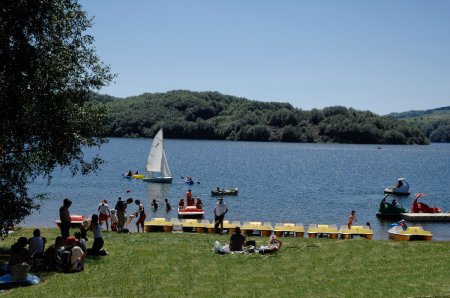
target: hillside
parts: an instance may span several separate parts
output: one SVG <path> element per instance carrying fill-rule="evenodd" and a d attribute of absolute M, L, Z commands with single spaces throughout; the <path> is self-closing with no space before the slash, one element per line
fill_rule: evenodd
<path fill-rule="evenodd" d="M 93 95 L 92 100 L 95 104 L 105 104 L 108 110 L 108 136 L 133 137 L 153 137 L 160 127 L 165 128 L 165 136 L 169 138 L 213 139 L 224 140 L 267 141 L 325 143 L 408 144 L 427 144 L 428 140 L 422 130 L 404 121 L 398 120 L 391 116 L 380 116 L 368 111 L 360 111 L 350 108 L 339 106 L 328 107 L 321 110 L 317 109 L 306 111 L 295 108 L 290 103 L 266 102 L 261 102 L 214 92 L 195 92 L 183 90 L 177 90 L 164 93 L 146 93 L 139 96 L 120 98 L 97 94 Z"/>
<path fill-rule="evenodd" d="M 424 131 L 425 135 L 429 138 L 431 142 L 450 142 L 450 106 L 444 107 L 433 109 L 418 111 L 414 110 L 400 113 L 395 113 L 389 114 L 398 119 L 402 119 Z"/>

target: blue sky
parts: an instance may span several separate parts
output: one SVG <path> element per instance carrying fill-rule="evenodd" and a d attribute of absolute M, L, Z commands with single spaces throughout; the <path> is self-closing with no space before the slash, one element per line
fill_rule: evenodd
<path fill-rule="evenodd" d="M 94 36 L 98 55 L 118 76 L 113 84 L 99 92 L 123 98 L 148 92 L 164 92 L 176 89 L 199 91 L 214 91 L 255 100 L 289 102 L 294 106 L 305 110 L 337 105 L 372 111 L 379 114 L 450 106 L 450 1 L 444 0 L 423 1 L 407 0 L 366 1 L 356 0 L 279 1 L 233 0 L 154 1 L 82 0 L 81 5 L 94 20 L 94 27 L 88 32 Z"/>

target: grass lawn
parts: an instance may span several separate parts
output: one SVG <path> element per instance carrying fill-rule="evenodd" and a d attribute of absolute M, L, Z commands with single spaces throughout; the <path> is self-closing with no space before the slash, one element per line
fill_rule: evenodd
<path fill-rule="evenodd" d="M 282 238 L 284 245 L 276 255 L 218 255 L 213 253 L 213 241 L 228 242 L 229 235 L 152 233 L 138 234 L 104 233 L 105 247 L 110 256 L 87 260 L 84 272 L 71 274 L 36 272 L 42 278 L 39 285 L 12 289 L 1 292 L 0 297 L 112 297 L 116 296 L 155 297 L 318 297 L 408 297 L 439 296 L 450 297 L 450 242 L 413 242 L 369 241 L 364 239 L 340 240 L 296 238 Z M 32 229 L 22 229 L 0 242 L 0 253 L 4 256 L 14 241 L 20 236 L 32 237 Z M 43 235 L 51 244 L 60 231 L 56 229 L 41 229 Z M 267 242 L 266 237 L 250 237 L 256 241 L 258 246 Z M 92 245 L 92 235 L 87 246 Z"/>

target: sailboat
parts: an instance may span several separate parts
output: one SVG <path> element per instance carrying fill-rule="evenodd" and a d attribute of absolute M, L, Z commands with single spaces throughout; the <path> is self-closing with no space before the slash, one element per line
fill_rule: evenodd
<path fill-rule="evenodd" d="M 164 148 L 163 136 L 163 132 L 162 127 L 158 132 L 154 138 L 149 155 L 147 160 L 146 171 L 150 173 L 150 177 L 144 177 L 143 181 L 147 182 L 164 183 L 172 183 L 172 179 L 169 167 L 167 161 L 166 154 Z"/>

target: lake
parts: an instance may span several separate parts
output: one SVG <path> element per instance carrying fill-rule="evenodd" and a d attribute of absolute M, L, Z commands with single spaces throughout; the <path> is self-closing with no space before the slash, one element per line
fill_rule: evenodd
<path fill-rule="evenodd" d="M 177 218 L 176 205 L 190 187 L 193 195 L 202 197 L 206 219 L 212 220 L 216 198 L 210 196 L 210 191 L 218 186 L 226 188 L 239 186 L 239 196 L 224 197 L 229 209 L 226 219 L 245 221 L 284 222 L 304 223 L 305 229 L 312 223 L 345 225 L 350 211 L 355 210 L 359 225 L 369 222 L 374 230 L 374 239 L 388 239 L 387 227 L 392 221 L 380 220 L 375 215 L 386 187 L 395 184 L 398 177 L 405 177 L 409 183 L 411 193 L 420 192 L 429 193 L 428 204 L 439 206 L 445 211 L 450 211 L 450 144 L 434 144 L 427 146 L 381 145 L 303 144 L 256 142 L 243 142 L 184 140 L 165 140 L 168 161 L 174 180 L 170 185 L 147 183 L 141 180 L 125 179 L 122 175 L 129 170 L 144 173 L 146 161 L 152 139 L 111 138 L 100 150 L 85 150 L 86 157 L 98 153 L 105 161 L 98 173 L 87 176 L 71 176 L 68 170 L 55 170 L 51 184 L 47 185 L 46 180 L 39 180 L 30 185 L 31 193 L 48 192 L 49 199 L 42 201 L 40 211 L 34 213 L 23 222 L 23 226 L 53 226 L 63 199 L 67 197 L 72 199 L 71 213 L 88 216 L 97 212 L 97 207 L 102 199 L 107 199 L 112 208 L 118 197 L 140 199 L 146 207 L 147 220 L 153 217 Z M 450 223 L 424 223 L 423 228 L 433 231 L 433 240 L 450 240 Z M 403 207 L 410 208 L 413 200 L 412 196 L 397 199 Z M 197 183 L 191 186 L 183 183 L 182 176 L 192 176 Z M 164 206 L 165 197 L 172 203 L 172 211 L 166 214 Z M 160 207 L 156 212 L 150 209 L 150 203 L 155 198 Z M 127 210 L 134 211 L 135 205 L 130 205 Z"/>

